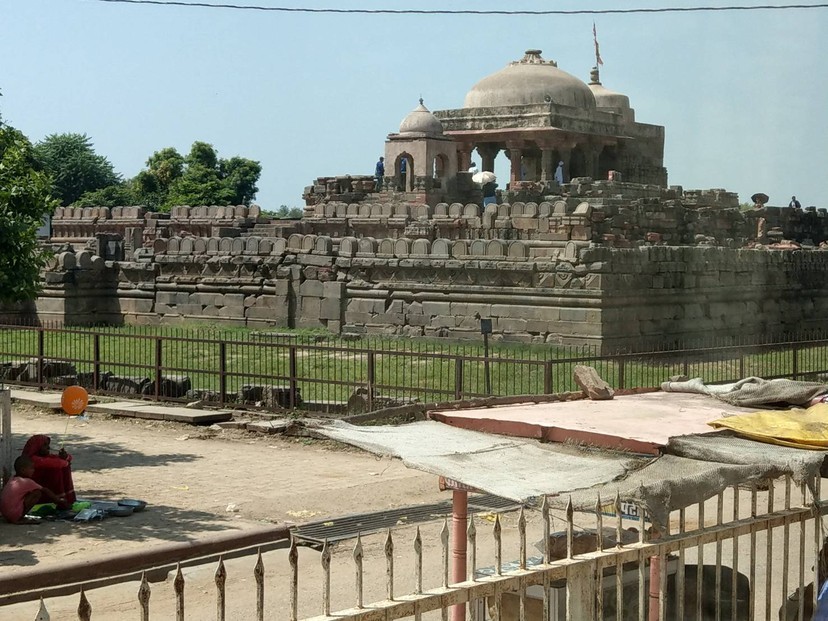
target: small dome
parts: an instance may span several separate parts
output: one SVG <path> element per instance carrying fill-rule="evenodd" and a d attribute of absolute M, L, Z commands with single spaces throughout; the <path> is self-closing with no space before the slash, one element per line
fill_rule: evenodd
<path fill-rule="evenodd" d="M 434 135 L 443 135 L 443 127 L 441 123 L 423 104 L 423 100 L 419 99 L 419 105 L 412 112 L 408 114 L 402 122 L 399 129 L 399 134 L 407 134 L 416 133 Z"/>
<path fill-rule="evenodd" d="M 626 110 L 630 110 L 630 102 L 628 96 L 607 89 L 601 84 L 597 67 L 591 71 L 591 81 L 588 85 L 593 94 L 597 108 L 610 108 Z"/>
<path fill-rule="evenodd" d="M 519 61 L 513 62 L 505 68 L 479 81 L 465 96 L 464 108 L 495 107 L 552 103 L 586 109 L 595 109 L 595 102 L 592 92 L 586 84 L 574 76 L 559 69 L 554 61 L 547 61 L 542 58 L 540 50 L 527 50 L 524 57 Z"/>

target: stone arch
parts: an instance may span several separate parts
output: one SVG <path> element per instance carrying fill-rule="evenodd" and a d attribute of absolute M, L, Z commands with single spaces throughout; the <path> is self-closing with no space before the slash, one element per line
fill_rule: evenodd
<path fill-rule="evenodd" d="M 273 248 L 270 255 L 280 256 L 284 255 L 287 249 L 287 240 L 283 238 L 276 238 L 273 242 Z"/>
<path fill-rule="evenodd" d="M 516 202 L 511 204 L 510 217 L 519 217 L 524 215 L 524 202 Z"/>
<path fill-rule="evenodd" d="M 509 243 L 508 250 L 508 254 L 509 258 L 513 258 L 524 259 L 528 257 L 527 249 L 526 244 L 521 241 L 513 241 Z"/>
<path fill-rule="evenodd" d="M 123 207 L 117 206 L 112 208 L 112 217 L 115 219 L 120 219 L 124 216 L 122 216 L 123 212 Z M 75 210 L 72 210 L 73 215 Z"/>
<path fill-rule="evenodd" d="M 219 249 L 219 245 L 220 239 L 218 238 L 212 237 L 207 239 L 207 246 L 206 250 L 207 254 L 213 255 L 218 253 Z"/>
<path fill-rule="evenodd" d="M 438 154 L 432 159 L 431 174 L 434 183 L 434 187 L 438 188 L 442 188 L 449 168 L 447 157 L 443 154 Z"/>
<path fill-rule="evenodd" d="M 363 237 L 358 240 L 357 245 L 358 254 L 367 255 L 375 255 L 376 253 L 377 243 L 375 238 L 371 237 Z"/>
<path fill-rule="evenodd" d="M 500 240 L 490 240 L 487 245 L 486 252 L 486 256 L 491 257 L 501 257 L 505 256 L 505 250 L 503 242 Z"/>
<path fill-rule="evenodd" d="M 314 249 L 317 237 L 316 235 L 306 235 L 303 239 L 301 245 L 301 250 L 304 252 L 312 252 Z"/>
<path fill-rule="evenodd" d="M 232 256 L 238 256 L 243 255 L 246 247 L 245 239 L 241 238 L 233 238 L 232 242 L 231 251 Z"/>
<path fill-rule="evenodd" d="M 58 265 L 61 270 L 70 270 L 75 268 L 77 264 L 76 257 L 74 253 L 68 252 L 63 252 L 58 255 Z"/>
<path fill-rule="evenodd" d="M 417 239 L 413 241 L 411 248 L 411 254 L 414 256 L 429 256 L 431 249 L 431 242 L 426 239 Z"/>
<path fill-rule="evenodd" d="M 296 233 L 289 235 L 287 242 L 287 249 L 292 251 L 301 249 L 302 247 L 303 236 L 301 234 Z"/>
<path fill-rule="evenodd" d="M 552 203 L 545 201 L 538 204 L 538 217 L 548 217 L 552 213 L 553 207 Z"/>
<path fill-rule="evenodd" d="M 399 203 L 394 206 L 394 217 L 402 217 L 407 218 L 411 215 L 409 210 L 409 206 L 406 204 Z"/>
<path fill-rule="evenodd" d="M 368 204 L 360 204 L 358 208 L 358 216 L 361 217 L 366 218 L 371 216 L 371 206 Z"/>
<path fill-rule="evenodd" d="M 451 256 L 455 258 L 459 258 L 468 256 L 469 252 L 468 247 L 468 243 L 464 240 L 455 240 L 451 246 Z"/>
<path fill-rule="evenodd" d="M 390 257 L 394 256 L 395 240 L 388 238 L 382 239 L 379 243 L 379 247 L 378 254 Z"/>
<path fill-rule="evenodd" d="M 534 202 L 528 202 L 524 204 L 524 209 L 523 213 L 524 217 L 538 217 L 538 204 Z"/>
<path fill-rule="evenodd" d="M 259 246 L 259 255 L 271 255 L 273 250 L 274 244 L 272 239 L 266 238 L 260 241 Z"/>
<path fill-rule="evenodd" d="M 222 237 L 224 238 L 220 238 L 219 245 L 219 252 L 222 254 L 231 254 L 232 250 L 232 246 L 233 238 Z"/>
<path fill-rule="evenodd" d="M 430 219 L 431 215 L 431 208 L 428 204 L 415 205 L 411 210 L 412 216 L 419 220 L 426 220 Z"/>
<path fill-rule="evenodd" d="M 348 257 L 352 257 L 356 254 L 358 247 L 358 243 L 356 238 L 352 237 L 345 237 L 340 240 L 338 251 L 338 256 Z"/>
<path fill-rule="evenodd" d="M 339 201 L 336 205 L 335 214 L 337 218 L 345 218 L 348 213 L 348 205 Z"/>
<path fill-rule="evenodd" d="M 199 237 L 194 239 L 193 244 L 193 254 L 197 254 L 202 255 L 206 253 L 207 247 L 207 241 L 204 237 Z"/>
<path fill-rule="evenodd" d="M 370 217 L 383 217 L 383 209 L 381 204 L 370 204 Z"/>
<path fill-rule="evenodd" d="M 241 218 L 247 218 L 250 214 L 249 208 L 243 205 L 232 207 L 234 217 Z"/>
<path fill-rule="evenodd" d="M 559 200 L 554 203 L 554 208 L 553 215 L 558 216 L 563 216 L 567 214 L 567 204 L 564 200 Z"/>
<path fill-rule="evenodd" d="M 413 191 L 414 163 L 414 158 L 409 152 L 403 152 L 394 160 L 394 178 L 398 191 L 409 192 Z"/>
<path fill-rule="evenodd" d="M 408 257 L 411 252 L 411 240 L 408 238 L 400 238 L 395 240 L 394 249 L 394 253 L 395 257 L 399 258 Z"/>
<path fill-rule="evenodd" d="M 478 240 L 473 240 L 470 246 L 470 255 L 476 257 L 485 257 L 487 254 L 487 241 L 480 239 L 476 239 Z"/>
<path fill-rule="evenodd" d="M 497 218 L 509 218 L 511 213 L 511 205 L 508 203 L 503 203 L 497 206 Z"/>
<path fill-rule="evenodd" d="M 333 242 L 331 236 L 319 236 L 315 238 L 314 249 L 314 253 L 319 254 L 328 255 L 332 254 L 333 248 Z"/>
<path fill-rule="evenodd" d="M 100 209 L 100 217 L 103 219 L 110 219 L 111 217 L 110 207 L 103 207 L 101 208 Z"/>
<path fill-rule="evenodd" d="M 259 250 L 260 238 L 258 237 L 252 236 L 247 238 L 245 248 L 245 255 L 259 255 Z"/>
<path fill-rule="evenodd" d="M 434 217 L 444 217 L 448 215 L 448 203 L 438 203 L 434 208 Z"/>
<path fill-rule="evenodd" d="M 480 213 L 480 208 L 477 204 L 469 203 L 464 206 L 462 216 L 468 218 L 479 217 Z"/>
<path fill-rule="evenodd" d="M 360 205 L 353 203 L 347 205 L 346 212 L 346 217 L 358 217 L 360 214 Z"/>
<path fill-rule="evenodd" d="M 448 208 L 448 215 L 451 217 L 459 217 L 462 215 L 464 207 L 462 203 L 452 203 Z"/>
<path fill-rule="evenodd" d="M 431 257 L 448 258 L 450 255 L 450 240 L 439 238 L 432 243 L 431 248 Z"/>
<path fill-rule="evenodd" d="M 163 239 L 157 239 L 153 241 L 153 252 L 156 254 L 167 254 L 167 240 Z"/>
<path fill-rule="evenodd" d="M 173 237 L 169 239 L 167 246 L 167 254 L 179 254 L 181 238 L 177 237 Z"/>

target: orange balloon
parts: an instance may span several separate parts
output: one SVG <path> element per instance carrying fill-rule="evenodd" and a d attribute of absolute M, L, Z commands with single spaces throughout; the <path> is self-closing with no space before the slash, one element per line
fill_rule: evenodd
<path fill-rule="evenodd" d="M 82 386 L 69 386 L 63 391 L 61 399 L 61 406 L 64 412 L 70 416 L 77 416 L 84 412 L 88 404 L 88 393 Z"/>

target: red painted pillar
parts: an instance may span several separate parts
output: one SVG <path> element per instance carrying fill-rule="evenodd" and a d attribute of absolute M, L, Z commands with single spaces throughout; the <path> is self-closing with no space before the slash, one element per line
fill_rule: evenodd
<path fill-rule="evenodd" d="M 467 563 L 467 538 L 468 492 L 459 490 L 453 490 L 451 543 L 452 547 L 452 559 L 451 582 L 457 583 L 466 581 Z M 452 605 L 451 616 L 451 621 L 465 621 L 465 604 Z"/>

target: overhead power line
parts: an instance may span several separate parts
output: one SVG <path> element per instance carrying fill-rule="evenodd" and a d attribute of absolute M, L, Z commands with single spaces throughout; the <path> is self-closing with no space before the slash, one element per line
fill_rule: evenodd
<path fill-rule="evenodd" d="M 182 0 L 92 0 L 99 2 L 126 4 L 225 9 L 290 13 L 349 14 L 431 15 L 549 16 L 631 14 L 676 13 L 705 12 L 822 9 L 828 8 L 828 3 L 816 4 L 789 4 L 769 5 L 672 7 L 652 8 L 603 9 L 545 10 L 516 10 L 436 9 L 432 10 L 422 9 L 348 9 L 326 8 L 289 7 L 197 2 L 189 2 Z"/>

